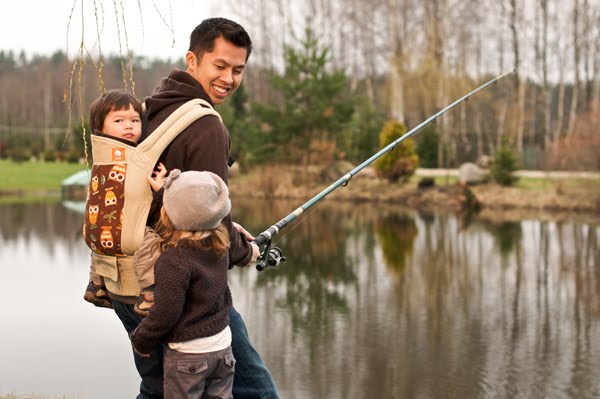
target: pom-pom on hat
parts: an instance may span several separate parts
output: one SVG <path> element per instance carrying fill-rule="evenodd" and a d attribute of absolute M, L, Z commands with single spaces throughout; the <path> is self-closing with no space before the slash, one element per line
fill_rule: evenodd
<path fill-rule="evenodd" d="M 214 173 L 206 171 L 190 171 L 182 172 L 178 169 L 173 169 L 165 180 L 163 199 L 163 208 L 176 229 L 186 231 L 202 231 L 215 229 L 221 222 L 223 218 L 229 214 L 231 207 L 228 188 L 222 179 Z"/>

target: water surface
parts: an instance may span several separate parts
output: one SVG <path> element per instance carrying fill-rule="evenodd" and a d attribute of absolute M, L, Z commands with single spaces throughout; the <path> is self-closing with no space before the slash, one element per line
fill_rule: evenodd
<path fill-rule="evenodd" d="M 303 222 L 289 227 L 275 238 L 288 260 L 277 270 L 234 269 L 230 274 L 234 303 L 246 321 L 252 340 L 273 374 L 283 398 L 600 398 L 600 271 L 599 224 L 547 220 L 489 221 L 475 218 L 468 222 L 456 214 L 429 214 L 372 205 L 351 206 L 326 202 Z M 0 317 L 0 393 L 55 395 L 82 398 L 133 398 L 139 383 L 124 329 L 111 310 L 96 308 L 81 299 L 87 282 L 89 252 L 80 235 L 82 215 L 60 204 L 0 205 Z M 264 204 L 236 201 L 234 217 L 251 231 L 260 232 L 298 206 L 294 203 Z"/>

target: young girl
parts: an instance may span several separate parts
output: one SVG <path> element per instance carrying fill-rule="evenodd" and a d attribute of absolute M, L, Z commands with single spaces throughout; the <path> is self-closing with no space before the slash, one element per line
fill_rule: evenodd
<path fill-rule="evenodd" d="M 164 363 L 164 398 L 231 398 L 235 363 L 231 348 L 231 332 L 229 326 L 229 312 L 232 306 L 232 300 L 227 281 L 229 234 L 221 220 L 230 213 L 231 205 L 227 187 L 219 176 L 210 172 L 187 171 L 182 173 L 175 168 L 165 180 L 159 232 L 163 240 L 161 246 L 162 252 L 155 265 L 155 301 L 147 316 L 131 334 L 133 348 L 140 356 L 148 356 L 159 343 L 166 344 Z"/>

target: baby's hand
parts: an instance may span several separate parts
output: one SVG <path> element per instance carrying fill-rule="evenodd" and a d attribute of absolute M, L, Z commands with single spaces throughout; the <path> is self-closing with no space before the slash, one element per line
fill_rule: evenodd
<path fill-rule="evenodd" d="M 162 163 L 158 163 L 158 171 L 153 171 L 152 176 L 147 176 L 147 179 L 151 186 L 154 191 L 158 191 L 163 187 L 167 171 L 165 167 Z"/>

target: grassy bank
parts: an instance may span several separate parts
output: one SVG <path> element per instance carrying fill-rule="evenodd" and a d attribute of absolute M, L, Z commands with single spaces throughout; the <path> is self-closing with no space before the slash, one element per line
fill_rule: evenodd
<path fill-rule="evenodd" d="M 51 195 L 55 195 L 59 193 L 62 180 L 80 170 L 84 169 L 84 165 L 59 162 L 29 162 L 17 163 L 6 160 L 0 160 L 0 196 L 17 195 L 24 197 L 34 197 Z"/>
<path fill-rule="evenodd" d="M 600 213 L 600 179 L 521 177 L 513 187 L 504 187 L 491 183 L 471 187 L 472 191 L 485 209 L 513 209 L 596 213 Z M 457 210 L 461 207 L 463 191 L 458 185 L 456 176 L 435 176 L 435 186 L 422 190 L 417 186 L 421 177 L 413 176 L 406 184 L 393 184 L 376 177 L 372 170 L 366 169 L 350 180 L 348 187 L 341 187 L 330 194 L 327 199 L 369 202 L 383 202 L 419 208 L 433 208 Z M 300 205 L 320 192 L 340 177 L 323 177 L 320 170 L 313 168 L 306 170 L 297 166 L 267 166 L 253 169 L 245 174 L 232 173 L 230 180 L 232 195 L 250 197 L 292 199 Z M 27 162 L 20 164 L 0 159 L 0 203 L 15 201 L 20 203 L 44 200 L 58 200 L 62 180 L 82 169 L 82 165 L 63 163 Z"/>
<path fill-rule="evenodd" d="M 10 394 L 6 395 L 0 395 L 0 399 L 67 399 L 71 398 L 71 397 L 59 395 L 60 396 L 48 396 L 32 394 L 25 394 L 19 395 Z"/>
<path fill-rule="evenodd" d="M 600 179 L 587 179 L 575 178 L 569 179 L 537 178 L 521 177 L 513 187 L 503 187 L 493 183 L 488 183 L 469 187 L 485 210 L 515 210 L 541 212 L 557 212 L 598 214 L 600 210 Z M 396 204 L 421 209 L 446 209 L 456 211 L 462 208 L 465 198 L 463 188 L 459 186 L 456 176 L 434 176 L 435 185 L 428 188 L 418 188 L 420 177 L 414 176 L 405 184 L 389 183 L 385 180 L 377 178 L 372 171 L 366 169 L 351 179 L 347 187 L 339 187 L 326 198 L 337 200 Z M 312 172 L 292 167 L 278 166 L 252 170 L 250 173 L 234 177 L 230 180 L 231 194 L 235 196 L 294 199 L 300 205 L 322 191 L 335 181 L 334 179 L 322 179 L 317 171 Z"/>

